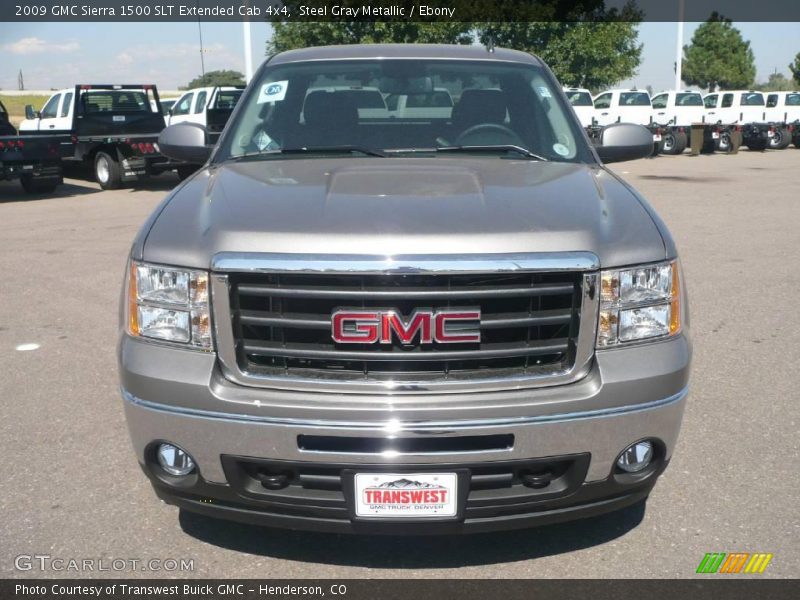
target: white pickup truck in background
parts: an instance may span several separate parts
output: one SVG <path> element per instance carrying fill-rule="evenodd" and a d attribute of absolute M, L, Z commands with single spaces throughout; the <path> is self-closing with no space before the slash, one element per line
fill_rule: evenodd
<path fill-rule="evenodd" d="M 631 123 L 645 126 L 652 132 L 654 144 L 653 156 L 660 153 L 663 145 L 661 128 L 654 121 L 654 114 L 650 96 L 648 92 L 634 89 L 617 89 L 606 91 L 599 94 L 593 100 L 595 112 L 595 126 L 602 128 L 615 123 Z"/>
<path fill-rule="evenodd" d="M 705 119 L 705 113 L 702 94 L 689 90 L 666 90 L 653 96 L 652 103 L 654 114 L 654 121 L 663 128 L 663 147 L 662 152 L 666 154 L 681 154 L 691 142 L 691 124 L 702 123 Z"/>
<path fill-rule="evenodd" d="M 167 117 L 167 125 L 172 125 L 180 123 L 195 123 L 205 127 L 209 126 L 208 111 L 216 109 L 224 109 L 232 111 L 244 90 L 244 86 L 217 86 L 215 87 L 205 87 L 189 90 L 174 103 Z"/>
<path fill-rule="evenodd" d="M 763 150 L 770 146 L 770 141 L 774 136 L 776 127 L 768 121 L 766 114 L 766 104 L 764 95 L 761 91 L 749 90 L 726 90 L 707 94 L 704 98 L 704 103 L 707 122 L 731 125 L 736 125 L 741 128 L 742 136 L 742 143 L 751 150 Z"/>
<path fill-rule="evenodd" d="M 766 102 L 766 117 L 768 121 L 780 124 L 784 124 L 784 128 L 778 127 L 775 131 L 775 135 L 770 140 L 770 147 L 785 148 L 793 141 L 796 147 L 800 149 L 800 91 L 780 91 L 767 93 Z"/>

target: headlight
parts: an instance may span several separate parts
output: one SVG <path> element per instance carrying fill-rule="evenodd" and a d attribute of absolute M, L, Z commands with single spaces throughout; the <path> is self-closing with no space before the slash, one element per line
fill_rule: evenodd
<path fill-rule="evenodd" d="M 208 290 L 208 276 L 207 272 L 154 265 L 132 261 L 130 265 L 126 322 L 127 333 L 133 336 L 167 341 L 208 350 L 212 349 L 212 340 Z"/>
<path fill-rule="evenodd" d="M 597 347 L 602 348 L 630 342 L 678 334 L 681 328 L 680 285 L 678 260 L 621 270 L 606 270 L 601 273 L 601 303 L 598 327 Z"/>

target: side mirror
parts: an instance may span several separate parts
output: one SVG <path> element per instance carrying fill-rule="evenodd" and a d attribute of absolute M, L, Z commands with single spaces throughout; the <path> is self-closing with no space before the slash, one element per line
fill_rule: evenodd
<path fill-rule="evenodd" d="M 169 126 L 162 130 L 159 136 L 158 142 L 161 153 L 171 159 L 194 164 L 203 164 L 208 160 L 213 147 L 206 144 L 207 136 L 204 126 L 194 123 L 183 123 Z"/>
<path fill-rule="evenodd" d="M 27 120 L 31 120 L 39 118 L 39 112 L 35 111 L 32 105 L 26 105 L 25 108 L 25 117 Z"/>
<path fill-rule="evenodd" d="M 602 132 L 596 150 L 603 163 L 611 163 L 639 159 L 652 155 L 654 142 L 652 133 L 645 126 L 627 123 L 617 123 L 605 127 Z"/>

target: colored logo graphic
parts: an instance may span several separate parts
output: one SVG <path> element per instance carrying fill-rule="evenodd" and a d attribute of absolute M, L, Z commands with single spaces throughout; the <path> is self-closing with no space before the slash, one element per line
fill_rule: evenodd
<path fill-rule="evenodd" d="M 774 554 L 768 553 L 706 553 L 695 572 L 704 574 L 717 573 L 733 574 L 742 573 L 763 573 L 772 559 Z"/>

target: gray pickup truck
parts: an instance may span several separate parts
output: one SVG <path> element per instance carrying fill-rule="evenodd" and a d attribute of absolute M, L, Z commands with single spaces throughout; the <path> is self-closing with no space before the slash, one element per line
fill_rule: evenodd
<path fill-rule="evenodd" d="M 691 353 L 686 293 L 675 245 L 666 227 L 643 198 L 602 163 L 648 156 L 652 148 L 652 134 L 638 125 L 612 125 L 590 143 L 551 71 L 538 58 L 521 52 L 472 46 L 369 45 L 302 49 L 269 57 L 246 89 L 216 146 L 208 145 L 203 128 L 188 123 L 167 127 L 158 138 L 162 153 L 175 160 L 204 163 L 204 167 L 173 190 L 142 227 L 133 244 L 122 290 L 119 360 L 122 397 L 136 456 L 160 498 L 183 509 L 250 523 L 299 529 L 390 534 L 476 532 L 562 521 L 604 513 L 645 500 L 675 449 L 687 394 Z M 358 107 L 349 91 L 360 86 L 414 99 L 414 115 Z M 425 98 L 444 88 L 454 100 L 448 111 Z"/>

